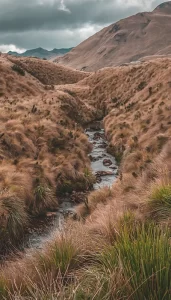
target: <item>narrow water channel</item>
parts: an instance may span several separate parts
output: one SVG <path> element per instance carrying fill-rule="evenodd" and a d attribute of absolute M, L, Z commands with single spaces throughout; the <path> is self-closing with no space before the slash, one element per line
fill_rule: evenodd
<path fill-rule="evenodd" d="M 97 181 L 94 185 L 95 190 L 108 186 L 108 187 L 112 186 L 117 177 L 118 171 L 118 169 L 115 158 L 107 152 L 107 141 L 105 137 L 105 134 L 104 129 L 95 130 L 87 129 L 86 132 L 90 142 L 91 143 L 93 144 L 93 148 L 91 153 L 90 154 L 92 172 L 96 175 Z"/>
<path fill-rule="evenodd" d="M 113 184 L 117 177 L 118 170 L 115 159 L 112 155 L 108 154 L 106 149 L 107 147 L 107 141 L 106 141 L 104 129 L 92 129 L 91 127 L 86 129 L 86 133 L 91 144 L 93 144 L 92 152 L 90 153 L 91 165 L 92 170 L 97 179 L 96 183 L 94 185 L 95 190 L 99 189 L 105 186 L 109 186 L 109 187 Z M 60 230 L 63 228 L 64 219 L 65 219 L 64 215 L 68 213 L 74 213 L 74 205 L 68 199 L 64 198 L 59 208 L 58 212 L 55 212 L 53 218 L 50 218 L 45 221 L 44 219 L 40 220 L 38 225 L 35 231 L 34 227 L 33 229 L 26 238 L 26 240 L 23 244 L 21 250 L 36 249 L 41 249 L 46 242 L 50 240 L 57 228 Z"/>

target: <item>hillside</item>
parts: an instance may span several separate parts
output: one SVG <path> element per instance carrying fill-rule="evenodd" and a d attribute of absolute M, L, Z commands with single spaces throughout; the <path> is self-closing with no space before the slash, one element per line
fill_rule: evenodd
<path fill-rule="evenodd" d="M 68 218 L 62 231 L 57 230 L 42 250 L 38 249 L 19 256 L 17 260 L 13 257 L 0 267 L 0 294 L 5 300 L 26 299 L 51 299 L 68 300 L 81 299 L 110 300 L 129 299 L 134 300 L 145 299 L 170 299 L 171 280 L 170 261 L 171 247 L 170 243 L 171 231 L 170 227 L 171 221 L 171 138 L 170 98 L 171 92 L 171 58 L 160 58 L 126 66 L 105 68 L 93 73 L 88 73 L 76 83 L 72 83 L 72 76 L 63 80 L 61 85 L 57 85 L 50 91 L 37 78 L 42 78 L 47 70 L 59 67 L 45 61 L 36 60 L 35 69 L 36 78 L 26 71 L 33 63 L 34 59 L 16 59 L 15 61 L 25 72 L 24 76 L 11 69 L 13 64 L 7 55 L 0 59 L 5 71 L 1 73 L 6 87 L 8 82 L 7 74 L 15 76 L 7 97 L 1 96 L 0 139 L 1 148 L 0 175 L 0 245 L 2 249 L 6 246 L 13 245 L 21 238 L 32 219 L 57 208 L 61 196 L 69 197 L 72 191 L 86 191 L 90 189 L 95 179 L 90 168 L 90 159 L 88 155 L 92 146 L 89 144 L 84 130 L 92 121 L 102 119 L 108 144 L 108 151 L 114 155 L 119 166 L 119 175 L 112 187 L 90 192 L 85 201 L 76 207 L 76 220 Z M 35 84 L 37 95 L 30 94 L 25 98 L 14 92 L 13 86 L 21 81 L 27 82 L 29 77 Z"/>
<path fill-rule="evenodd" d="M 27 58 L 19 65 L 20 59 L 16 59 L 12 62 L 10 57 L 6 55 L 1 55 L 0 60 L 1 80 L 0 103 L 1 114 L 0 119 L 0 183 L 1 190 L 0 201 L 0 256 L 6 248 L 7 243 L 15 244 L 23 234 L 23 232 L 30 224 L 29 216 L 38 216 L 46 213 L 46 211 L 58 208 L 58 196 L 69 190 L 85 190 L 92 186 L 93 177 L 90 170 L 90 161 L 87 154 L 91 148 L 80 126 L 76 126 L 76 122 L 83 124 L 96 117 L 96 110 L 86 105 L 79 97 L 74 97 L 68 90 L 60 91 L 57 87 L 46 84 L 63 83 L 72 83 L 89 75 L 64 67 L 59 67 L 47 61 L 36 60 Z M 45 76 L 50 75 L 50 70 L 53 75 L 53 79 Z M 40 82 L 41 78 L 44 78 L 45 86 Z M 33 68 L 35 77 L 31 73 L 31 67 Z M 91 175 L 87 178 L 87 172 Z"/>
<path fill-rule="evenodd" d="M 66 67 L 61 65 L 57 65 L 51 62 L 42 60 L 35 58 L 25 58 L 23 57 L 19 58 L 11 56 L 8 56 L 8 60 L 18 65 L 37 79 L 44 84 L 49 85 L 55 85 L 71 83 L 75 83 L 80 80 L 90 75 L 88 74 L 90 73 L 75 70 L 69 67 Z"/>
<path fill-rule="evenodd" d="M 49 50 L 49 51 L 40 47 L 39 48 L 27 50 L 25 52 L 21 53 L 20 53 L 9 51 L 8 54 L 11 55 L 19 57 L 35 57 L 45 59 L 43 58 L 50 59 L 51 59 L 57 56 L 62 56 L 66 54 L 67 53 L 73 49 L 71 48 L 66 48 L 58 49 L 54 48 L 53 50 Z"/>
<path fill-rule="evenodd" d="M 105 28 L 77 46 L 68 54 L 61 58 L 58 58 L 54 61 L 82 70 L 93 71 L 105 67 L 116 66 L 138 60 L 143 57 L 153 55 L 166 55 L 171 54 L 171 38 L 170 34 L 171 26 L 171 1 L 159 5 L 153 12 L 138 13 L 138 14 L 122 20 Z"/>

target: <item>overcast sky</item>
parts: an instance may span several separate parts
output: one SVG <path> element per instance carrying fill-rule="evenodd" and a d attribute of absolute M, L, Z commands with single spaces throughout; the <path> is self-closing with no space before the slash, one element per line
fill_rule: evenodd
<path fill-rule="evenodd" d="M 5 52 L 10 50 L 22 52 L 24 50 L 38 47 L 42 47 L 47 49 L 72 47 L 77 45 L 84 40 L 102 28 L 121 19 L 141 11 L 149 11 L 155 8 L 156 6 L 165 1 L 159 0 L 0 0 L 0 51 Z"/>

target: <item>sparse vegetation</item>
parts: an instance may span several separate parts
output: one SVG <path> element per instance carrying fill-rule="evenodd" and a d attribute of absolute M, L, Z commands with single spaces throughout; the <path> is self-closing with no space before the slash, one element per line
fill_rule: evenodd
<path fill-rule="evenodd" d="M 47 85 L 61 84 L 66 83 L 64 84 L 71 83 L 75 83 L 80 80 L 88 76 L 88 73 L 83 72 L 74 70 L 60 65 L 56 65 L 53 63 L 49 61 L 36 58 L 31 58 L 24 57 L 22 58 L 9 56 L 9 60 L 15 64 L 12 68 L 12 69 L 17 72 L 21 75 L 25 75 L 25 70 L 44 84 Z"/>
<path fill-rule="evenodd" d="M 19 75 L 24 76 L 25 76 L 25 72 L 19 65 L 15 64 L 12 66 L 12 70 L 18 73 Z"/>

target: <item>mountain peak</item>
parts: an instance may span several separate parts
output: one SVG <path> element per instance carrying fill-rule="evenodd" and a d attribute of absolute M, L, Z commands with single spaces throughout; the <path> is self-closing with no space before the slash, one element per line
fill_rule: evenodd
<path fill-rule="evenodd" d="M 167 1 L 167 2 L 162 3 L 155 8 L 154 12 L 166 13 L 169 14 L 171 13 L 171 1 Z"/>
<path fill-rule="evenodd" d="M 105 67 L 116 66 L 132 62 L 138 61 L 143 57 L 155 55 L 171 55 L 171 37 L 170 33 L 171 29 L 171 1 L 160 4 L 153 12 L 143 12 L 119 21 L 103 29 L 76 47 L 69 53 L 62 57 L 56 59 L 56 61 L 71 67 L 88 71 L 93 71 Z"/>
<path fill-rule="evenodd" d="M 41 47 L 37 47 L 39 48 L 27 50 L 23 53 L 20 54 L 20 53 L 9 51 L 8 54 L 10 55 L 19 56 L 28 57 L 32 57 L 43 58 L 50 59 L 54 58 L 58 56 L 61 56 L 69 52 L 72 48 L 66 48 L 58 49 L 54 48 L 54 49 L 50 51 L 45 49 Z"/>

